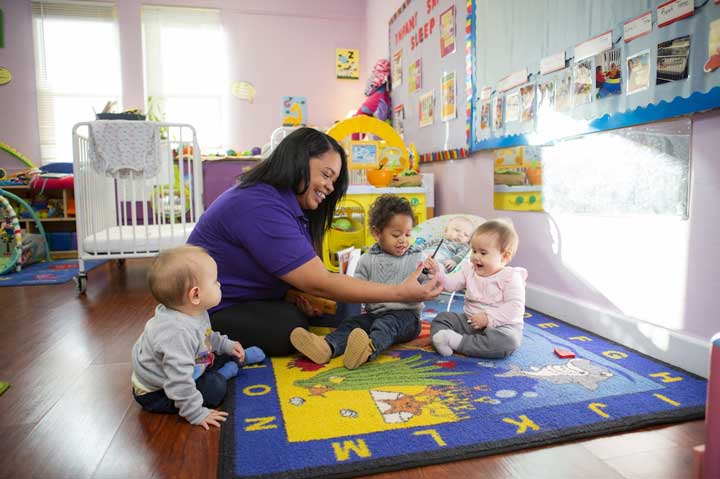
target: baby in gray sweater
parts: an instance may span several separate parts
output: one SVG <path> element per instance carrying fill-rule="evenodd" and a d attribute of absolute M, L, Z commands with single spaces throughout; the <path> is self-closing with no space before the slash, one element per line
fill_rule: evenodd
<path fill-rule="evenodd" d="M 344 354 L 343 363 L 347 369 L 354 369 L 371 360 L 394 344 L 407 342 L 418 336 L 421 331 L 420 313 L 423 307 L 422 303 L 387 302 L 383 303 L 365 304 L 365 313 L 344 319 L 335 331 L 324 337 L 318 336 L 300 327 L 294 329 L 291 334 L 291 342 L 296 349 L 317 364 L 329 363 L 330 358 Z M 407 199 L 388 194 L 379 196 L 371 207 L 369 213 L 369 226 L 376 243 L 360 258 L 355 274 L 356 278 L 387 284 L 400 284 L 412 273 L 422 261 L 422 250 L 411 245 L 411 233 L 415 219 L 411 206 Z M 420 281 L 426 279 L 421 275 Z"/>
<path fill-rule="evenodd" d="M 223 401 L 226 393 L 227 381 L 238 374 L 239 367 L 237 361 L 248 364 L 264 360 L 265 356 L 260 348 L 253 347 L 246 350 L 237 342 L 212 330 L 207 310 L 220 302 L 221 296 L 220 284 L 217 280 L 217 265 L 204 249 L 196 246 L 187 245 L 161 252 L 152 264 L 149 274 L 149 285 L 153 296 L 160 303 L 132 350 L 132 381 L 134 398 L 146 411 L 158 413 L 178 413 L 192 424 L 201 426 L 207 430 L 212 426 L 219 427 L 226 419 L 228 413 L 214 409 Z"/>

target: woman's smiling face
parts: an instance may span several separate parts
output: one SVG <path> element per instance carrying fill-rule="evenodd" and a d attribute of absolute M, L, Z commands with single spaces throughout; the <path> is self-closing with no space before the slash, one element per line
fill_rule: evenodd
<path fill-rule="evenodd" d="M 300 207 L 305 210 L 313 210 L 317 209 L 321 202 L 334 191 L 334 182 L 338 179 L 341 169 L 342 164 L 340 155 L 335 150 L 330 150 L 318 156 L 310 158 L 309 165 L 310 175 L 310 179 L 308 187 L 306 191 L 300 195 L 296 195 Z M 300 185 L 301 188 L 305 185 Z"/>

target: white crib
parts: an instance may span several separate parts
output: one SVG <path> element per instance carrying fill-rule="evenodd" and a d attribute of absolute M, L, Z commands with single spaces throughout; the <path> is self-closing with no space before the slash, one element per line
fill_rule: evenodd
<path fill-rule="evenodd" d="M 79 292 L 84 293 L 88 284 L 84 261 L 98 259 L 117 259 L 122 263 L 127 258 L 154 257 L 159 251 L 185 243 L 203 209 L 202 200 L 202 174 L 200 154 L 195 131 L 191 125 L 174 123 L 153 123 L 160 141 L 156 150 L 160 167 L 151 177 L 131 170 L 111 174 L 97 169 L 91 159 L 89 135 L 91 122 L 82 122 L 73 127 L 73 156 L 79 271 L 76 281 Z"/>

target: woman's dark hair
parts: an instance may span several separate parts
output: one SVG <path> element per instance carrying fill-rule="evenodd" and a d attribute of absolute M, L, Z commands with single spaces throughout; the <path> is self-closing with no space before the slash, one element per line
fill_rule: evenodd
<path fill-rule="evenodd" d="M 409 201 L 406 198 L 390 194 L 383 194 L 376 199 L 371 206 L 369 212 L 369 226 L 380 231 L 386 226 L 395 215 L 402 214 L 409 216 L 412 220 L 414 226 L 416 222 L 415 216 Z"/>
<path fill-rule="evenodd" d="M 330 228 L 337 203 L 345 195 L 348 185 L 348 169 L 345 151 L 336 140 L 326 134 L 311 128 L 303 127 L 292 132 L 275 148 L 268 158 L 260 163 L 242 176 L 240 187 L 245 188 L 261 183 L 269 184 L 280 190 L 290 189 L 297 195 L 303 194 L 308 190 L 310 179 L 310 160 L 332 150 L 338 153 L 341 159 L 341 168 L 338 178 L 333 184 L 334 190 L 319 205 L 317 209 L 304 211 L 310 222 L 310 233 L 315 249 L 319 254 L 322 250 L 322 243 L 325 232 Z"/>

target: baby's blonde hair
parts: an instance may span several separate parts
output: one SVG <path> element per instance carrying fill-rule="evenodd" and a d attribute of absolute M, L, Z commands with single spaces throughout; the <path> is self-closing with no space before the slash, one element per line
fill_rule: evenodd
<path fill-rule="evenodd" d="M 156 301 L 168 307 L 175 307 L 183 305 L 186 300 L 186 293 L 199 282 L 195 273 L 199 267 L 195 259 L 199 255 L 208 255 L 207 251 L 202 247 L 191 245 L 184 245 L 160 252 L 151 265 L 148 275 L 148 282 L 151 293 Z"/>
<path fill-rule="evenodd" d="M 519 238 L 517 233 L 511 220 L 505 218 L 489 220 L 481 224 L 473 233 L 473 237 L 480 234 L 492 234 L 496 236 L 499 249 L 502 253 L 506 252 L 510 253 L 510 260 L 514 256 L 517 250 L 519 242 Z"/>
<path fill-rule="evenodd" d="M 451 218 L 447 221 L 446 228 L 444 229 L 448 230 L 447 229 L 450 225 L 451 224 L 456 221 L 462 221 L 469 225 L 473 229 L 474 225 L 473 221 L 468 218 L 464 216 L 456 216 Z"/>

